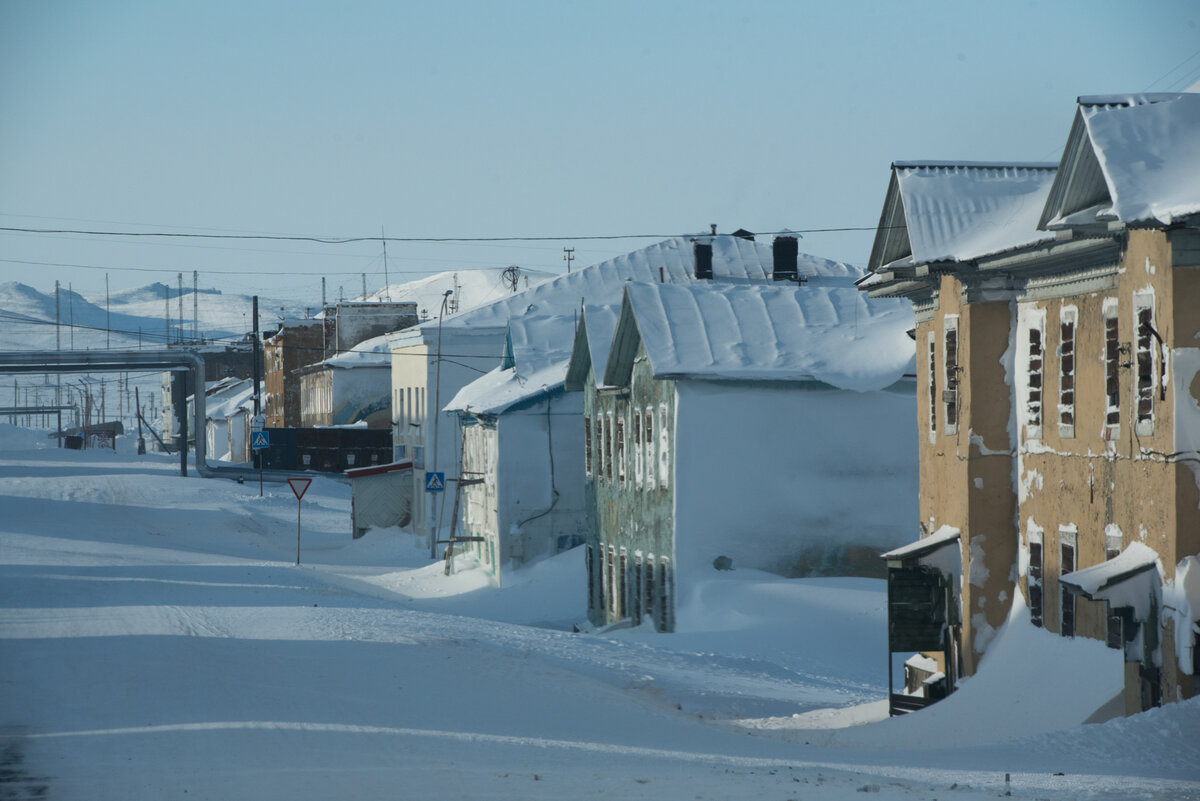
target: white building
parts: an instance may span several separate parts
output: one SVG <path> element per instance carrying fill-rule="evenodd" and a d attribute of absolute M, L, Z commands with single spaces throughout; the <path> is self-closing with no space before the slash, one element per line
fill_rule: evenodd
<path fill-rule="evenodd" d="M 490 304 L 389 335 L 392 357 L 392 420 L 395 459 L 413 458 L 415 464 L 414 477 L 420 481 L 427 469 L 445 472 L 448 485 L 457 480 L 457 437 L 440 435 L 444 418 L 434 426 L 435 409 L 448 403 L 466 384 L 500 366 L 509 319 L 525 314 L 569 316 L 583 305 L 619 305 L 626 281 L 676 283 L 711 282 L 732 285 L 772 282 L 810 276 L 856 278 L 862 273 L 849 265 L 797 252 L 795 238 L 781 237 L 782 246 L 777 253 L 772 243 L 754 241 L 751 234 L 670 238 L 624 255 L 580 269 Z M 413 504 L 413 533 L 428 535 L 432 494 L 420 492 L 426 501 Z M 449 500 L 439 495 L 440 527 L 448 526 Z M 438 453 L 431 453 L 435 439 Z"/>

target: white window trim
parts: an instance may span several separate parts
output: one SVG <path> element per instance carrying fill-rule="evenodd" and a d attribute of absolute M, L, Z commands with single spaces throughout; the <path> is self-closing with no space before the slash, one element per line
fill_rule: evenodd
<path fill-rule="evenodd" d="M 1044 309 L 1030 309 L 1026 315 L 1029 325 L 1023 331 L 1024 335 L 1021 339 L 1021 354 L 1024 359 L 1024 383 L 1023 402 L 1020 408 L 1024 422 L 1023 428 L 1026 440 L 1041 440 L 1046 410 L 1046 350 L 1045 323 L 1046 317 Z M 1038 333 L 1039 359 L 1040 364 L 1036 368 L 1033 364 L 1034 356 L 1030 351 L 1034 331 Z M 1032 379 L 1034 375 L 1038 376 L 1037 401 L 1031 396 L 1035 390 Z"/>
<path fill-rule="evenodd" d="M 670 484 L 670 444 L 669 440 L 670 429 L 667 423 L 667 405 L 664 403 L 659 405 L 659 482 L 659 486 L 663 489 L 667 489 Z"/>
<path fill-rule="evenodd" d="M 1105 407 L 1103 423 L 1104 437 L 1106 441 L 1116 440 L 1119 436 L 1121 409 L 1119 388 L 1121 355 L 1120 350 L 1119 311 L 1119 302 L 1117 298 L 1105 298 L 1102 305 L 1102 319 L 1101 362 L 1103 366 L 1102 375 L 1104 383 L 1102 387 Z M 1117 340 L 1118 350 L 1114 358 L 1117 365 L 1117 379 L 1118 383 L 1117 402 L 1115 406 L 1109 404 L 1109 395 L 1107 386 L 1109 361 L 1107 335 L 1110 320 L 1117 322 Z M 1108 417 L 1114 412 L 1117 416 L 1117 422 L 1113 424 L 1108 423 Z"/>

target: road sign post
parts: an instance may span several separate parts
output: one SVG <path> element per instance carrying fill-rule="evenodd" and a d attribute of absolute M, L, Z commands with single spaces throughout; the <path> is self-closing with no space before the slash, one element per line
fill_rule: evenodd
<path fill-rule="evenodd" d="M 312 480 L 311 478 L 294 477 L 286 479 L 298 501 L 297 522 L 297 548 L 296 565 L 300 565 L 301 501 L 308 488 Z"/>
<path fill-rule="evenodd" d="M 251 436 L 252 452 L 258 465 L 260 474 L 260 497 L 263 497 L 263 455 L 259 452 L 270 447 L 269 433 L 264 427 L 265 420 L 262 415 L 255 415 L 251 422 Z"/>

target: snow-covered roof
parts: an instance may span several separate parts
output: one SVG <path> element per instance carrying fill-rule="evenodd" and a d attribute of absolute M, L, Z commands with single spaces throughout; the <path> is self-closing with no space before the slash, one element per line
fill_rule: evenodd
<path fill-rule="evenodd" d="M 750 240 L 729 235 L 672 237 L 626 254 L 579 269 L 500 300 L 447 318 L 443 322 L 443 333 L 464 329 L 503 330 L 509 319 L 522 314 L 569 314 L 583 303 L 590 305 L 620 305 L 624 284 L 628 281 L 659 282 L 678 284 L 711 283 L 732 284 L 771 283 L 773 270 L 772 243 Z M 863 275 L 861 268 L 800 252 L 796 269 L 812 283 L 831 281 L 849 283 Z M 712 243 L 713 279 L 695 279 L 693 239 L 700 239 Z M 437 320 L 392 335 L 393 347 L 406 345 L 436 329 Z"/>
<path fill-rule="evenodd" d="M 905 299 L 869 299 L 851 284 L 840 286 L 668 284 L 630 282 L 625 297 L 604 376 L 606 385 L 626 385 L 638 339 L 644 344 L 655 377 L 724 380 L 819 381 L 842 389 L 869 390 L 886 388 L 914 370 L 915 349 L 906 332 L 913 326 L 912 309 Z"/>
<path fill-rule="evenodd" d="M 892 176 L 868 266 L 869 271 L 899 261 L 914 264 L 969 260 L 1050 239 L 1053 235 L 1038 230 L 1038 221 L 1055 174 L 1056 165 L 1046 163 L 902 162 L 892 164 Z"/>
<path fill-rule="evenodd" d="M 1038 225 L 1045 230 L 1112 221 L 1169 225 L 1180 217 L 1200 213 L 1200 95 L 1193 93 L 1155 94 L 1080 97 L 1076 114 L 1053 188 Z"/>
<path fill-rule="evenodd" d="M 237 413 L 239 409 L 249 406 L 253 397 L 254 385 L 252 379 L 242 379 L 223 387 L 206 398 L 205 410 L 206 418 L 218 420 L 228 418 Z"/>
<path fill-rule="evenodd" d="M 1133 542 L 1122 551 L 1118 556 L 1096 565 L 1080 569 L 1060 577 L 1060 581 L 1090 598 L 1097 600 L 1102 593 L 1133 577 L 1157 567 L 1159 555 L 1148 546 L 1140 542 Z"/>
<path fill-rule="evenodd" d="M 538 395 L 561 389 L 565 381 L 580 314 L 569 315 L 535 315 L 512 318 L 509 323 L 507 348 L 512 358 L 512 366 L 497 368 L 462 388 L 445 407 L 445 411 L 468 411 L 480 414 L 498 414 Z M 586 314 L 590 325 L 603 327 L 601 321 L 607 321 L 610 333 L 617 315 L 617 307 L 612 306 L 587 307 Z"/>
<path fill-rule="evenodd" d="M 945 546 L 958 541 L 961 534 L 960 529 L 950 526 L 943 525 L 935 532 L 929 536 L 882 554 L 882 558 L 898 560 L 908 558 L 925 556 Z"/>
<path fill-rule="evenodd" d="M 391 353 L 387 335 L 385 334 L 364 341 L 350 349 L 323 361 L 319 365 L 336 368 L 390 367 L 391 361 Z"/>

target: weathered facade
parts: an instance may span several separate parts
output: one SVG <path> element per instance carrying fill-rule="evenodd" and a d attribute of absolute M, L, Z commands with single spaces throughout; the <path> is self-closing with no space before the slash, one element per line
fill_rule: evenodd
<path fill-rule="evenodd" d="M 912 439 L 901 423 L 912 414 L 912 386 L 903 377 L 912 366 L 911 317 L 891 305 L 858 308 L 861 337 L 841 338 L 842 327 L 855 312 L 843 296 L 856 294 L 852 286 L 832 281 L 807 287 L 629 284 L 610 349 L 598 358 L 586 315 L 568 372 L 567 389 L 583 390 L 586 484 L 591 515 L 587 549 L 589 620 L 594 626 L 652 621 L 657 631 L 673 631 L 678 600 L 720 569 L 755 568 L 787 575 L 808 574 L 816 562 L 835 574 L 855 573 L 854 553 L 904 541 L 903 530 L 886 522 L 887 515 L 861 503 L 861 486 L 871 485 L 888 507 L 914 505 L 915 475 L 911 469 Z"/>
<path fill-rule="evenodd" d="M 1164 132 L 1154 117 L 1200 120 L 1200 97 L 1155 109 L 1179 96 L 1083 99 L 1061 163 L 1040 191 L 1020 192 L 1019 215 L 994 203 L 992 209 L 1027 226 L 1014 239 L 945 253 L 897 238 L 907 224 L 995 230 L 987 216 L 922 223 L 904 205 L 896 174 L 911 167 L 896 164 L 866 287 L 872 295 L 910 297 L 917 312 L 921 524 L 930 533 L 952 527 L 961 533 L 961 665 L 948 667 L 974 673 L 993 634 L 1009 613 L 1017 589 L 1032 621 L 1057 634 L 1098 638 L 1126 653 L 1125 710 L 1129 712 L 1195 693 L 1195 629 L 1200 607 L 1176 580 L 1200 555 L 1200 501 L 1196 468 L 1200 318 L 1200 195 L 1166 213 L 1147 211 L 1160 199 L 1178 200 L 1177 180 L 1196 185 L 1200 165 L 1175 165 L 1150 192 L 1123 174 L 1114 136 L 1133 135 L 1139 148 L 1187 151 L 1154 139 Z M 1041 167 L 1011 165 L 977 193 L 1003 195 Z M 1106 175 L 1101 172 L 1099 154 L 1111 146 Z M 1025 215 L 1032 200 L 1040 203 L 1035 218 Z M 1148 206 L 1131 207 L 1140 194 Z"/>
<path fill-rule="evenodd" d="M 324 333 L 322 320 L 288 320 L 280 327 L 279 331 L 264 341 L 264 395 L 263 410 L 266 428 L 300 427 L 301 423 L 301 387 L 296 371 L 322 359 L 324 350 Z"/>

